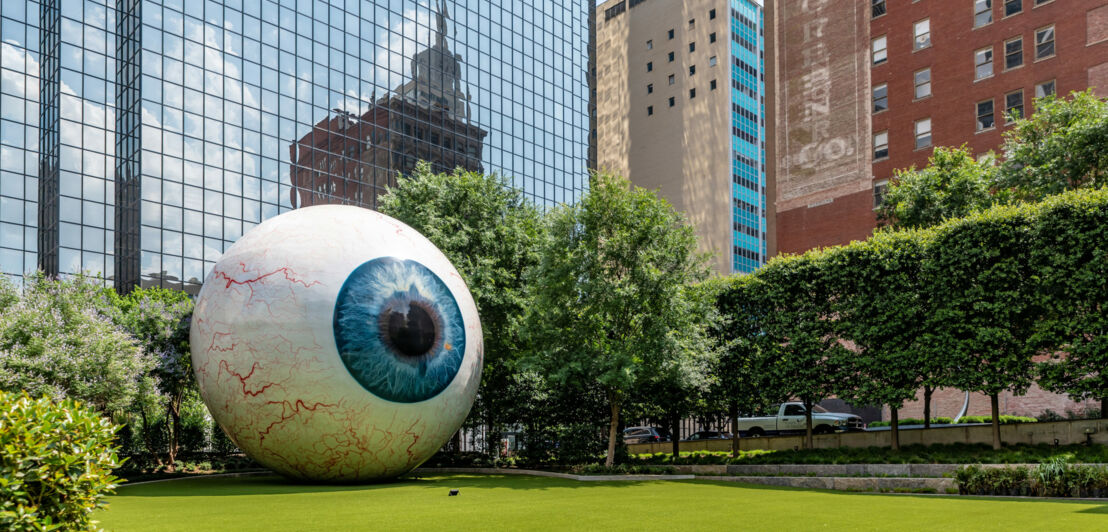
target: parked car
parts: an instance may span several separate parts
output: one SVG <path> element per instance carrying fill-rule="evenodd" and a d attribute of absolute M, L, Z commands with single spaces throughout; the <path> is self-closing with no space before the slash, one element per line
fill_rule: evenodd
<path fill-rule="evenodd" d="M 671 436 L 667 429 L 659 427 L 640 426 L 638 427 L 629 427 L 624 429 L 623 436 L 625 444 L 647 443 L 666 442 L 670 441 Z"/>
<path fill-rule="evenodd" d="M 719 439 L 732 439 L 732 434 L 728 432 L 710 431 L 699 431 L 690 435 L 682 441 L 718 440 Z"/>
<path fill-rule="evenodd" d="M 770 435 L 803 433 L 806 429 L 805 406 L 797 401 L 773 406 L 762 416 L 739 418 L 737 421 L 741 437 L 757 437 Z M 859 415 L 844 413 L 832 413 L 818 406 L 813 407 L 812 418 L 813 433 L 824 434 L 842 431 L 864 431 L 864 425 Z"/>

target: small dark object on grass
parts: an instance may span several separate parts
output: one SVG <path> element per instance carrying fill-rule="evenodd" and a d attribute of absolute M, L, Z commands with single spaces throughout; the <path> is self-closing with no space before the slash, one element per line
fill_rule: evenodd
<path fill-rule="evenodd" d="M 456 496 L 458 495 L 460 490 L 458 489 L 451 489 L 449 492 L 449 496 Z"/>

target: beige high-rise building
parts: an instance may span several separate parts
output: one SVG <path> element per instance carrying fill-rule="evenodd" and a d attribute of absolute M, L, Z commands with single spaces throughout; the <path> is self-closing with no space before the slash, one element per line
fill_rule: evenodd
<path fill-rule="evenodd" d="M 764 65 L 763 8 L 759 0 L 607 0 L 596 9 L 597 167 L 624 175 L 636 185 L 656 190 L 693 222 L 703 250 L 714 253 L 713 269 L 720 274 L 751 271 L 767 259 L 767 226 L 766 179 L 766 137 Z"/>

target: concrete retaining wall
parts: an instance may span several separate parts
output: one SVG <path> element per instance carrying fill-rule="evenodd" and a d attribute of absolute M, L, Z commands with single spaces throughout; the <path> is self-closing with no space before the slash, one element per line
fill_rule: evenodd
<path fill-rule="evenodd" d="M 859 477 L 869 476 L 878 477 L 939 477 L 952 473 L 965 464 L 793 464 L 771 465 L 681 465 L 673 466 L 679 473 L 692 474 L 702 479 L 704 475 L 759 476 L 770 476 Z M 1023 467 L 1034 468 L 1039 464 L 986 464 L 979 466 L 985 468 L 1006 468 Z"/>
<path fill-rule="evenodd" d="M 1007 444 L 1053 444 L 1056 440 L 1063 445 L 1087 442 L 1086 429 L 1092 430 L 1091 441 L 1095 443 L 1108 444 L 1108 420 L 1101 419 L 1001 425 L 1001 440 Z M 991 425 L 973 425 L 924 429 L 900 430 L 900 445 L 924 444 L 975 443 L 992 444 Z M 850 447 L 890 447 L 891 431 L 874 431 L 870 432 L 849 432 L 814 436 L 814 447 L 819 448 Z M 804 437 L 800 435 L 740 439 L 740 450 L 764 449 L 777 450 L 802 449 Z M 680 451 L 730 451 L 731 440 L 706 440 L 680 443 Z M 633 454 L 644 453 L 671 452 L 671 443 L 629 444 L 628 451 Z"/>

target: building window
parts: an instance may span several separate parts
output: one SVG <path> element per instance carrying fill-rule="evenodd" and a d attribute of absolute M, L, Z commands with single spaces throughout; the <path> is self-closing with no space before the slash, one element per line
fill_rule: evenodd
<path fill-rule="evenodd" d="M 695 51 L 695 42 L 690 42 L 688 46 L 689 46 L 689 52 L 691 53 Z"/>
<path fill-rule="evenodd" d="M 675 59 L 675 53 L 671 51 L 667 54 L 668 62 L 673 62 Z"/>
<path fill-rule="evenodd" d="M 711 43 L 715 43 L 716 41 L 716 33 L 714 32 L 709 35 L 709 42 Z"/>
<path fill-rule="evenodd" d="M 716 17 L 716 9 L 711 9 L 709 12 L 709 18 L 710 20 L 714 20 Z"/>
<path fill-rule="evenodd" d="M 887 84 L 882 84 L 874 87 L 872 99 L 873 101 L 873 113 L 876 113 L 887 110 L 888 106 L 888 101 Z"/>
<path fill-rule="evenodd" d="M 931 72 L 930 68 L 918 71 L 914 75 L 914 95 L 916 99 L 925 98 L 931 96 Z"/>
<path fill-rule="evenodd" d="M 688 22 L 688 27 L 689 29 L 693 29 L 695 26 L 695 19 L 690 19 Z"/>
<path fill-rule="evenodd" d="M 653 68 L 653 64 L 652 62 L 648 62 L 646 65 L 646 68 L 647 72 L 652 72 Z"/>
<path fill-rule="evenodd" d="M 717 65 L 717 56 L 713 56 L 709 58 L 709 65 L 713 67 Z"/>
<path fill-rule="evenodd" d="M 993 21 L 992 12 L 992 0 L 975 0 L 974 5 L 974 9 L 975 13 L 974 18 L 974 27 L 980 27 L 989 24 Z"/>
<path fill-rule="evenodd" d="M 981 131 L 993 128 L 995 126 L 994 111 L 994 103 L 992 99 L 976 103 L 976 116 L 977 114 L 976 130 Z"/>
<path fill-rule="evenodd" d="M 1021 89 L 1005 95 L 1005 123 L 1009 124 L 1023 117 L 1024 109 L 1023 90 Z"/>
<path fill-rule="evenodd" d="M 691 76 L 695 74 L 696 70 L 696 69 L 695 65 L 690 65 L 688 71 L 689 69 L 689 75 Z"/>
<path fill-rule="evenodd" d="M 886 0 L 872 0 L 872 18 L 876 18 L 885 14 L 886 12 Z"/>
<path fill-rule="evenodd" d="M 873 65 L 878 65 L 887 61 L 887 36 L 882 36 L 872 40 L 872 61 Z"/>
<path fill-rule="evenodd" d="M 975 79 L 979 80 L 982 79 L 987 78 L 993 75 L 993 50 L 992 47 L 980 50 L 975 52 Z"/>
<path fill-rule="evenodd" d="M 1049 96 L 1054 96 L 1056 93 L 1055 80 L 1051 80 L 1049 81 L 1040 83 L 1035 86 L 1035 97 L 1038 98 Z"/>
<path fill-rule="evenodd" d="M 717 86 L 717 81 L 714 79 L 710 81 L 710 90 L 716 90 Z"/>
<path fill-rule="evenodd" d="M 1050 26 L 1036 31 L 1035 35 L 1036 49 L 1036 60 L 1038 60 L 1051 57 L 1055 55 L 1055 35 L 1054 26 Z"/>
<path fill-rule="evenodd" d="M 1010 69 L 1022 66 L 1023 62 L 1023 54 L 1022 37 L 1018 37 L 1005 42 L 1005 69 Z"/>
<path fill-rule="evenodd" d="M 652 50 L 653 48 L 653 41 L 651 40 L 647 40 L 646 43 L 646 47 L 648 50 Z"/>
<path fill-rule="evenodd" d="M 671 74 L 668 77 L 668 84 L 670 85 L 674 85 L 675 83 L 675 75 Z"/>
<path fill-rule="evenodd" d="M 920 50 L 931 46 L 930 28 L 929 19 L 925 19 L 914 23 L 914 46 L 913 50 Z"/>
<path fill-rule="evenodd" d="M 882 206 L 887 192 L 888 180 L 882 180 L 874 183 L 873 193 L 874 195 L 874 210 Z"/>
<path fill-rule="evenodd" d="M 668 39 L 672 40 L 674 37 L 674 29 L 669 29 L 667 33 Z"/>
<path fill-rule="evenodd" d="M 883 159 L 889 157 L 888 140 L 888 131 L 881 131 L 883 132 L 876 133 L 873 138 L 874 149 L 873 156 L 874 160 Z"/>
<path fill-rule="evenodd" d="M 1036 7 L 1042 5 L 1052 2 L 1054 0 L 1035 0 L 1034 4 Z"/>
<path fill-rule="evenodd" d="M 1004 5 L 1005 17 L 1014 15 L 1022 12 L 1022 0 L 1005 0 Z"/>
<path fill-rule="evenodd" d="M 654 89 L 654 88 L 653 84 L 648 84 L 647 87 L 647 93 L 649 94 L 653 93 Z"/>
<path fill-rule="evenodd" d="M 647 109 L 647 115 L 649 116 L 653 115 L 654 111 L 654 110 L 653 106 L 648 106 Z"/>
<path fill-rule="evenodd" d="M 689 88 L 689 98 L 692 99 L 696 97 L 696 90 L 695 88 L 691 88 L 690 90 Z"/>
<path fill-rule="evenodd" d="M 915 140 L 915 149 L 919 149 L 931 146 L 932 141 L 931 130 L 931 118 L 927 118 L 915 122 L 914 126 Z"/>
<path fill-rule="evenodd" d="M 674 107 L 675 105 L 675 98 L 673 97 L 669 97 L 668 99 L 668 103 L 669 107 Z"/>

